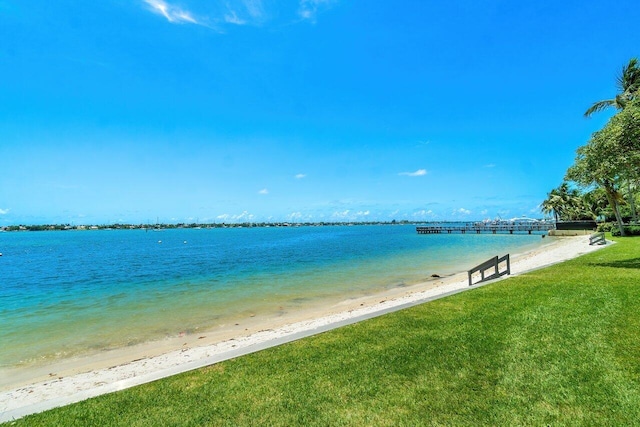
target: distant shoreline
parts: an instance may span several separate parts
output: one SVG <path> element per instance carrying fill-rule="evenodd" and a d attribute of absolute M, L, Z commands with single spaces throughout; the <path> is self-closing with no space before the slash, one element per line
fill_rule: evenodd
<path fill-rule="evenodd" d="M 71 231 L 76 230 L 80 231 L 97 230 L 156 230 L 179 229 L 206 229 L 229 228 L 290 227 L 313 227 L 336 226 L 370 226 L 375 225 L 386 226 L 401 225 L 448 224 L 473 224 L 479 221 L 449 221 L 445 220 L 431 221 L 425 221 L 394 220 L 390 221 L 364 221 L 322 222 L 253 222 L 231 223 L 175 223 L 141 224 L 121 223 L 93 225 L 50 224 L 28 225 L 13 225 L 0 227 L 0 231 L 10 232 L 31 231 Z M 535 219 L 539 221 L 544 221 L 541 219 Z"/>

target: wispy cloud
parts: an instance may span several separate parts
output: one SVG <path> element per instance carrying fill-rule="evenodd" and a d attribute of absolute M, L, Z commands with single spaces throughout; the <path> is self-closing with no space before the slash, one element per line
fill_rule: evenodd
<path fill-rule="evenodd" d="M 189 11 L 170 4 L 163 0 L 143 0 L 154 13 L 164 16 L 169 22 L 178 24 L 183 23 L 187 23 L 199 25 L 205 25 L 204 21 L 199 20 Z"/>
<path fill-rule="evenodd" d="M 308 175 L 300 173 L 294 176 L 296 177 L 294 178 L 298 179 L 302 179 L 306 177 Z"/>
<path fill-rule="evenodd" d="M 10 209 L 0 209 L 0 215 L 5 215 L 9 213 Z"/>
<path fill-rule="evenodd" d="M 257 193 L 263 195 L 269 194 L 269 192 L 267 188 L 263 188 L 265 189 L 262 189 Z"/>
<path fill-rule="evenodd" d="M 236 0 L 226 3 L 227 12 L 224 16 L 224 22 L 228 24 L 239 25 L 254 25 L 263 23 L 268 15 L 265 10 L 262 0 Z"/>
<path fill-rule="evenodd" d="M 337 0 L 300 0 L 298 12 L 299 17 L 306 21 L 315 22 L 317 14 L 323 9 L 330 7 Z"/>
<path fill-rule="evenodd" d="M 247 24 L 247 21 L 238 17 L 237 13 L 234 11 L 229 11 L 229 12 L 225 14 L 224 19 L 226 23 L 237 25 L 243 25 Z"/>
<path fill-rule="evenodd" d="M 296 2 L 288 5 L 275 2 L 265 2 L 265 0 L 226 0 L 222 2 L 197 2 L 193 0 L 179 0 L 140 0 L 151 12 L 164 17 L 168 22 L 176 24 L 191 24 L 203 26 L 222 32 L 222 27 L 226 25 L 245 26 L 245 25 L 260 26 L 283 17 L 287 21 L 300 22 L 305 21 L 315 23 L 317 15 L 334 4 L 338 0 L 297 0 L 297 11 Z M 198 13 L 194 13 L 191 4 L 198 5 Z"/>
<path fill-rule="evenodd" d="M 492 163 L 491 164 L 487 164 L 483 166 L 486 168 L 494 168 L 496 165 Z"/>
<path fill-rule="evenodd" d="M 406 176 L 415 177 L 427 175 L 427 171 L 424 169 L 420 169 L 414 172 L 402 172 L 397 175 Z"/>
<path fill-rule="evenodd" d="M 251 17 L 255 19 L 263 19 L 265 15 L 265 11 L 261 0 L 241 0 L 244 6 Z"/>

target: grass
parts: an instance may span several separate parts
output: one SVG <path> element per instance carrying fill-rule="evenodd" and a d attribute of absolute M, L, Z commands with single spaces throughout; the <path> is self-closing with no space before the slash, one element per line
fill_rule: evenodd
<path fill-rule="evenodd" d="M 528 425 L 640 425 L 640 238 L 620 238 L 618 244 L 573 260 L 457 295 L 212 366 L 17 420 L 14 425 L 117 426 L 240 426 L 244 425 L 303 426 Z"/>

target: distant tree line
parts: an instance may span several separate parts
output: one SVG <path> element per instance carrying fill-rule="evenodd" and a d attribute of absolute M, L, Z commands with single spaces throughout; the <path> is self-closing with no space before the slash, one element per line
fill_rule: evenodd
<path fill-rule="evenodd" d="M 541 210 L 545 213 L 553 215 L 557 221 L 567 220 L 596 219 L 613 222 L 614 233 L 624 236 L 628 234 L 640 234 L 640 227 L 638 227 L 637 202 L 639 196 L 640 176 L 640 68 L 636 58 L 632 58 L 617 77 L 618 92 L 614 98 L 596 102 L 585 112 L 585 116 L 614 107 L 618 112 L 613 115 L 603 128 L 593 133 L 586 145 L 577 148 L 575 162 L 567 171 L 562 184 L 551 191 L 541 205 Z"/>
<path fill-rule="evenodd" d="M 125 224 L 91 225 L 52 224 L 36 225 L 15 225 L 0 227 L 0 230 L 7 231 L 37 231 L 90 230 L 136 229 L 147 230 L 191 228 L 244 228 L 267 227 L 289 227 L 312 226 L 334 226 L 357 225 L 393 225 L 424 224 L 428 221 L 391 220 L 393 221 L 369 221 L 347 222 L 256 222 L 230 223 L 208 223 L 204 224 L 196 223 L 179 223 L 173 224 L 169 223 L 147 224 Z"/>

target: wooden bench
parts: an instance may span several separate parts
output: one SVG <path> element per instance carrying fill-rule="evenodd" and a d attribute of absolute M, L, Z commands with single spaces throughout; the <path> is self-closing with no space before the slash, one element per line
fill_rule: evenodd
<path fill-rule="evenodd" d="M 606 244 L 605 233 L 603 232 L 599 232 L 597 233 L 591 234 L 589 238 L 589 245 L 604 245 Z"/>
<path fill-rule="evenodd" d="M 500 258 L 496 256 L 477 266 L 468 271 L 469 285 L 470 286 L 500 277 L 504 275 L 510 275 L 510 256 L 508 254 Z M 479 272 L 481 279 L 475 283 L 473 283 L 473 274 Z M 502 262 L 506 262 L 506 270 L 500 271 L 499 267 Z M 487 271 L 493 269 L 492 273 L 488 275 L 485 274 Z"/>

